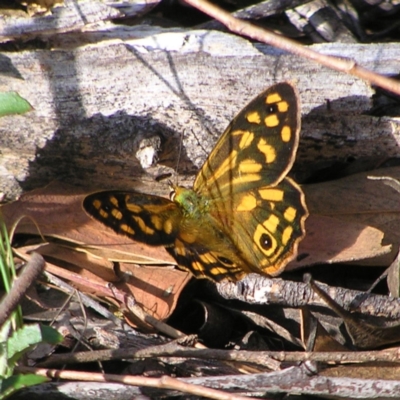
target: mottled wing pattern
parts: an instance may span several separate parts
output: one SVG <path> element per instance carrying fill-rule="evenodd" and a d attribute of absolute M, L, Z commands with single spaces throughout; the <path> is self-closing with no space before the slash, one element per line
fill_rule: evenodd
<path fill-rule="evenodd" d="M 169 253 L 175 258 L 178 264 L 179 268 L 189 271 L 197 278 L 207 278 L 219 282 L 225 279 L 236 281 L 242 278 L 246 272 L 251 272 L 242 262 L 236 263 L 229 258 L 226 257 L 233 253 L 222 252 L 216 249 L 212 250 L 208 247 L 197 243 L 186 243 L 180 240 L 177 240 L 174 246 L 166 248 Z"/>
<path fill-rule="evenodd" d="M 277 84 L 269 88 L 254 99 L 235 117 L 216 144 L 197 176 L 194 185 L 194 190 L 211 198 L 227 198 L 238 192 L 244 192 L 259 186 L 274 185 L 284 178 L 291 168 L 294 162 L 299 140 L 300 122 L 300 115 L 297 90 L 288 82 Z"/>
<path fill-rule="evenodd" d="M 167 199 L 161 197 L 139 193 L 119 191 L 105 191 L 91 194 L 84 199 L 83 206 L 86 211 L 93 217 L 112 229 L 116 232 L 127 236 L 135 240 L 152 245 L 172 246 L 175 242 L 182 217 L 182 213 L 177 204 Z"/>
<path fill-rule="evenodd" d="M 283 270 L 287 263 L 296 256 L 298 245 L 305 233 L 305 221 L 308 215 L 304 195 L 300 187 L 291 179 L 287 177 L 273 187 L 266 186 L 255 189 L 253 191 L 235 196 L 234 205 L 234 216 L 231 220 L 231 227 L 227 233 L 231 238 L 239 254 L 243 254 L 247 264 L 254 272 L 262 271 L 268 275 L 273 276 L 277 275 Z M 235 231 L 241 233 L 235 235 Z"/>

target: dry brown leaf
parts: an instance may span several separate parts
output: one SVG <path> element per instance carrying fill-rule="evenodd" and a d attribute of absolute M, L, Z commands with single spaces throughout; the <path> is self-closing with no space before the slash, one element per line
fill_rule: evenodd
<path fill-rule="evenodd" d="M 392 167 L 378 170 L 360 173 L 336 180 L 312 185 L 306 185 L 303 187 L 305 192 L 308 206 L 311 214 L 324 215 L 352 222 L 360 223 L 374 227 L 384 232 L 387 243 L 398 244 L 400 241 L 400 231 L 398 228 L 400 224 L 400 196 L 398 192 L 386 184 L 382 181 L 368 179 L 368 176 L 388 176 L 396 179 L 400 179 L 400 167 Z"/>
<path fill-rule="evenodd" d="M 112 262 L 104 258 L 94 257 L 88 254 L 77 251 L 70 247 L 65 247 L 57 243 L 47 243 L 36 248 L 34 251 L 39 253 L 44 256 L 46 260 L 52 260 L 57 265 L 61 265 L 67 268 L 73 266 L 84 271 L 89 271 L 106 282 L 116 282 L 120 280 L 116 275 L 113 269 L 114 265 Z"/>
<path fill-rule="evenodd" d="M 381 244 L 385 235 L 378 229 L 360 223 L 341 221 L 343 220 L 323 216 L 311 215 L 306 222 L 306 236 L 300 244 L 298 252 L 298 258 L 287 265 L 286 270 L 292 270 L 307 266 L 326 263 L 329 264 L 343 262 L 348 262 L 369 259 L 373 259 L 375 265 L 388 265 L 393 258 L 390 245 L 385 246 Z"/>
<path fill-rule="evenodd" d="M 305 307 L 300 310 L 301 314 L 301 332 L 301 339 L 303 343 L 304 347 L 308 352 L 315 351 L 321 352 L 323 351 L 327 352 L 338 351 L 344 352 L 349 350 L 333 338 L 320 323 L 317 318 L 314 317 L 309 308 Z"/>
<path fill-rule="evenodd" d="M 135 242 L 128 238 L 121 235 L 117 235 L 113 230 L 106 227 L 102 224 L 88 217 L 82 208 L 82 201 L 86 194 L 84 189 L 65 184 L 55 182 L 45 187 L 32 191 L 23 195 L 18 201 L 1 206 L 6 224 L 9 229 L 23 216 L 27 216 L 31 218 L 23 218 L 18 224 L 16 232 L 21 233 L 39 234 L 38 229 L 32 221 L 36 221 L 42 235 L 63 239 L 81 245 L 76 247 L 83 251 L 91 252 L 95 256 L 107 258 L 114 261 L 127 261 L 148 264 L 176 264 L 174 259 L 161 247 L 153 247 L 140 243 Z"/>
<path fill-rule="evenodd" d="M 163 267 L 152 267 L 136 266 L 132 264 L 121 263 L 120 268 L 127 280 L 116 284 L 117 289 L 124 290 L 133 295 L 136 301 L 147 313 L 160 320 L 164 320 L 169 317 L 172 312 L 175 308 L 179 295 L 191 277 L 190 272 L 183 272 L 173 268 Z"/>
<path fill-rule="evenodd" d="M 180 293 L 192 276 L 189 273 L 166 267 L 138 267 L 131 264 L 139 262 L 150 264 L 176 264 L 163 248 L 152 247 L 136 243 L 129 239 L 119 235 L 88 217 L 83 210 L 81 204 L 86 193 L 81 189 L 64 184 L 54 183 L 45 188 L 33 191 L 21 197 L 19 201 L 3 206 L 2 210 L 6 224 L 9 228 L 23 216 L 29 216 L 18 223 L 16 232 L 37 234 L 38 230 L 31 219 L 37 223 L 43 236 L 63 239 L 61 242 L 43 245 L 37 245 L 33 250 L 30 246 L 29 251 L 40 251 L 50 262 L 47 266 L 48 270 L 72 282 L 82 290 L 101 296 L 110 295 L 106 285 L 112 281 L 116 288 L 132 296 L 148 313 L 159 319 L 166 319 L 173 310 Z M 114 273 L 114 261 L 126 261 L 120 265 L 120 274 Z M 93 249 L 87 249 L 86 243 L 99 245 Z"/>
<path fill-rule="evenodd" d="M 306 222 L 306 236 L 299 246 L 299 255 L 308 254 L 306 258 L 290 263 L 287 269 L 293 269 L 303 266 L 321 263 L 347 262 L 363 260 L 362 265 L 375 265 L 386 266 L 390 265 L 398 251 L 400 240 L 400 194 L 382 181 L 370 180 L 367 176 L 388 176 L 396 179 L 400 178 L 400 167 L 393 167 L 375 171 L 356 174 L 342 179 L 316 184 L 303 186 L 308 207 L 311 215 Z"/>
<path fill-rule="evenodd" d="M 180 293 L 190 278 L 191 274 L 166 267 L 152 267 L 136 266 L 132 264 L 121 264 L 118 273 L 114 273 L 113 264 L 107 260 L 96 259 L 90 266 L 90 260 L 85 259 L 86 254 L 80 253 L 71 248 L 63 248 L 54 243 L 42 245 L 19 248 L 17 252 L 23 256 L 29 255 L 32 251 L 36 251 L 45 256 L 46 260 L 46 270 L 66 280 L 81 291 L 103 298 L 112 298 L 114 291 L 107 286 L 111 281 L 116 289 L 128 295 L 132 295 L 136 302 L 149 314 L 159 320 L 166 320 L 175 308 Z"/>
<path fill-rule="evenodd" d="M 85 261 L 79 256 L 83 255 L 78 253 L 71 248 L 60 248 L 55 244 L 50 244 L 26 246 L 16 249 L 16 254 L 24 258 L 28 258 L 32 252 L 37 252 L 43 255 L 46 260 L 45 270 L 66 280 L 81 291 L 101 297 L 106 294 L 100 289 L 105 286 L 110 282 L 115 282 L 117 278 L 113 272 L 111 264 L 107 272 L 107 268 L 100 268 L 99 271 L 91 271 L 85 269 Z"/>

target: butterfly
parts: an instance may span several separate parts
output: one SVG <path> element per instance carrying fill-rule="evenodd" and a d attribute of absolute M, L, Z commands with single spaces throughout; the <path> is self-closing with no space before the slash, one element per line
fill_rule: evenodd
<path fill-rule="evenodd" d="M 299 96 L 294 86 L 287 81 L 270 87 L 255 98 L 231 121 L 195 178 L 193 188 L 174 186 L 170 199 L 141 193 L 126 191 L 106 191 L 90 194 L 84 199 L 83 208 L 89 215 L 115 231 L 137 241 L 156 246 L 164 246 L 175 259 L 179 268 L 190 271 L 196 278 L 208 278 L 217 282 L 226 279 L 237 281 L 250 272 L 274 276 L 280 273 L 289 261 L 296 257 L 298 244 L 305 235 L 305 223 L 308 213 L 304 195 L 300 187 L 287 175 L 295 160 L 299 141 L 300 123 Z"/>

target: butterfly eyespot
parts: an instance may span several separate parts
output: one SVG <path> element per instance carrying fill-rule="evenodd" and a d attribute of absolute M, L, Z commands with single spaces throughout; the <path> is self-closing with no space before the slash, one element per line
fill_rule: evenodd
<path fill-rule="evenodd" d="M 269 104 L 271 105 L 267 105 L 266 112 L 267 110 L 267 113 L 273 114 L 277 113 L 278 109 L 278 108 L 277 104 Z"/>
<path fill-rule="evenodd" d="M 265 250 L 269 250 L 272 246 L 273 243 L 271 239 L 268 234 L 265 233 L 261 235 L 260 240 L 260 246 Z"/>
<path fill-rule="evenodd" d="M 234 264 L 231 260 L 221 256 L 218 256 L 217 258 L 220 263 L 226 265 L 230 266 Z"/>

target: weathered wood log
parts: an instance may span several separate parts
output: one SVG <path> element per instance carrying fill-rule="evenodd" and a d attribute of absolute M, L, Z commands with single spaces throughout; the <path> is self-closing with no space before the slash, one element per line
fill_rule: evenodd
<path fill-rule="evenodd" d="M 7 117 L 0 120 L 0 167 L 1 191 L 9 198 L 15 198 L 23 191 L 44 185 L 55 179 L 94 188 L 138 188 L 156 193 L 165 190 L 166 185 L 154 185 L 154 178 L 179 168 L 178 182 L 185 184 L 202 163 L 219 135 L 234 116 L 247 102 L 268 86 L 278 81 L 291 80 L 297 84 L 302 102 L 303 125 L 296 168 L 306 177 L 310 170 L 350 158 L 373 160 L 384 157 L 399 155 L 400 122 L 395 118 L 378 118 L 364 114 L 371 108 L 373 91 L 369 84 L 351 76 L 336 72 L 265 45 L 255 44 L 233 35 L 205 30 L 178 31 L 142 26 L 117 28 L 103 32 L 81 33 L 48 37 L 49 50 L 11 52 L 0 55 L 0 90 L 16 90 L 33 105 L 34 111 L 24 115 Z M 362 45 L 331 44 L 313 46 L 316 50 L 329 54 L 354 58 L 362 66 L 384 74 L 397 73 L 400 54 L 400 44 Z"/>

